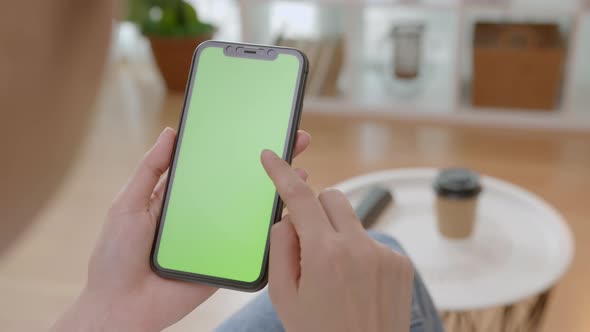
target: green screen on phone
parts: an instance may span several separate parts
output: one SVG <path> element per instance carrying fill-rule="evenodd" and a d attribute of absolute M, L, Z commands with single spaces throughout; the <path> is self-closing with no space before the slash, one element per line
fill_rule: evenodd
<path fill-rule="evenodd" d="M 207 46 L 197 53 L 193 83 L 187 95 L 187 103 L 168 190 L 167 202 L 161 219 L 162 224 L 159 244 L 154 258 L 159 268 L 250 283 L 258 280 L 261 276 L 275 199 L 275 189 L 259 161 L 262 149 L 271 149 L 279 155 L 285 155 L 298 81 L 302 63 L 295 55 L 281 53 L 273 60 L 226 56 L 222 47 Z"/>

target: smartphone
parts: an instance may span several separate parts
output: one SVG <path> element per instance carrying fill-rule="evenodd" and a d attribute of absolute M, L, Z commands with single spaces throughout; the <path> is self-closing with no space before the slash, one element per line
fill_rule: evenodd
<path fill-rule="evenodd" d="M 177 139 L 171 163 L 165 196 L 150 259 L 153 270 L 161 276 L 245 291 L 256 291 L 266 286 L 270 227 L 282 216 L 282 204 L 274 186 L 261 165 L 260 156 L 263 149 L 270 149 L 287 161 L 291 162 L 302 106 L 305 83 L 309 65 L 306 56 L 299 50 L 280 47 L 212 41 L 206 41 L 197 47 L 193 57 Z"/>

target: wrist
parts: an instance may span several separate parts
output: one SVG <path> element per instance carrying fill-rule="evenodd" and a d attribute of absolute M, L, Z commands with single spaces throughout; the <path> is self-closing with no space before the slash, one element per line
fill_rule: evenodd
<path fill-rule="evenodd" d="M 80 331 L 97 332 L 101 331 L 150 332 L 156 332 L 161 330 L 158 327 L 152 326 L 145 320 L 146 316 L 140 313 L 137 306 L 130 305 L 129 301 L 125 301 L 124 298 L 114 297 L 84 289 L 76 301 L 72 306 L 55 325 L 52 331 Z"/>

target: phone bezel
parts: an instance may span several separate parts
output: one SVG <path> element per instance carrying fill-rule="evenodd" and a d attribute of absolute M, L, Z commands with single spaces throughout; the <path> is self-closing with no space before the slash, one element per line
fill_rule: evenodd
<path fill-rule="evenodd" d="M 273 49 L 279 53 L 294 55 L 299 61 L 299 68 L 286 138 L 282 158 L 291 163 L 296 136 L 300 121 L 306 80 L 309 66 L 308 60 L 304 53 L 297 49 L 284 47 L 253 44 L 228 42 L 212 40 L 204 42 L 197 46 L 193 55 L 179 126 L 177 138 L 173 151 L 169 175 L 163 200 L 161 214 L 158 219 L 155 236 L 150 257 L 150 264 L 154 272 L 163 277 L 201 283 L 217 287 L 254 292 L 264 288 L 267 282 L 270 232 L 271 226 L 280 220 L 282 215 L 283 204 L 277 192 L 275 196 L 273 209 L 269 223 L 263 261 L 258 278 L 252 282 L 246 282 L 182 271 L 166 269 L 158 264 L 157 257 L 162 230 L 165 222 L 165 215 L 168 205 L 168 198 L 171 189 L 170 185 L 175 175 L 176 165 L 184 131 L 184 126 L 192 93 L 193 86 L 198 65 L 198 60 L 203 50 L 209 47 L 219 47 L 224 49 L 229 46 L 238 47 Z M 253 59 L 259 61 L 270 61 L 266 59 Z"/>

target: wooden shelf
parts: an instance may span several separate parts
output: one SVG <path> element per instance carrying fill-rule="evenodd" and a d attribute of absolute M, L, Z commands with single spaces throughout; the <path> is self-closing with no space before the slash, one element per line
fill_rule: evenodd
<path fill-rule="evenodd" d="M 327 113 L 344 114 L 354 116 L 365 116 L 369 115 L 390 117 L 395 119 L 476 125 L 486 127 L 494 127 L 520 129 L 568 130 L 585 132 L 590 131 L 590 113 L 582 122 L 580 117 L 561 111 L 546 111 L 511 109 L 480 108 L 465 106 L 454 109 L 418 107 L 406 107 L 402 104 L 378 104 L 370 105 L 360 104 L 344 98 L 309 98 L 304 101 L 304 113 Z"/>
<path fill-rule="evenodd" d="M 584 13 L 579 19 L 577 35 L 574 42 L 575 46 L 575 51 L 571 57 L 571 77 L 568 92 L 568 107 L 571 112 L 584 116 L 590 117 L 590 13 Z"/>
<path fill-rule="evenodd" d="M 235 0 L 240 3 L 250 5 L 264 4 L 281 2 L 282 3 L 307 3 L 317 5 L 364 6 L 378 6 L 407 7 L 425 9 L 456 9 L 463 8 L 496 9 L 512 12 L 544 13 L 551 15 L 557 13 L 574 13 L 578 8 L 578 2 L 583 0 L 486 0 Z M 590 5 L 585 6 L 590 7 Z"/>
<path fill-rule="evenodd" d="M 217 24 L 233 34 L 223 34 L 223 38 L 253 42 L 268 43 L 281 32 L 283 19 L 288 21 L 294 37 L 316 38 L 327 32 L 343 34 L 345 41 L 345 62 L 340 81 L 342 95 L 338 97 L 307 97 L 304 108 L 309 112 L 332 112 L 389 115 L 393 117 L 425 119 L 490 125 L 590 130 L 590 0 L 339 0 L 218 0 L 232 4 L 240 19 L 224 19 L 216 13 Z M 475 108 L 466 103 L 463 82 L 470 78 L 470 50 L 472 25 L 477 19 L 557 22 L 567 34 L 568 60 L 563 80 L 562 103 L 555 112 L 541 112 L 506 109 Z M 421 91 L 404 95 L 403 86 L 386 77 L 391 70 L 385 63 L 392 61 L 390 55 L 378 54 L 377 50 L 389 46 L 388 32 L 396 21 L 417 20 L 426 23 L 424 56 L 427 70 L 433 70 L 427 83 L 425 77 Z M 297 9 L 307 13 L 304 23 L 290 11 L 280 14 L 287 7 L 276 4 L 300 4 Z M 214 7 L 206 0 L 189 0 L 209 4 L 202 7 Z M 437 43 L 439 50 L 432 50 Z M 433 31 L 439 34 L 433 38 Z"/>

